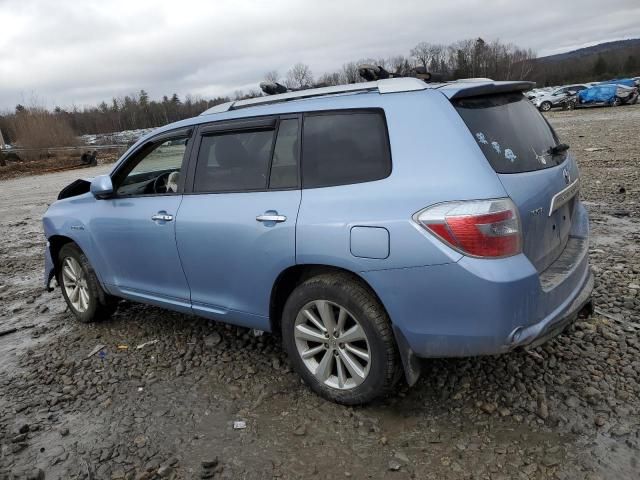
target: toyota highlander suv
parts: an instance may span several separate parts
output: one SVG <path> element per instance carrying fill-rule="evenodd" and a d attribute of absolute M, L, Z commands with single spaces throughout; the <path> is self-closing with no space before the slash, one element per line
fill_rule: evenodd
<path fill-rule="evenodd" d="M 293 367 L 315 392 L 341 404 L 361 404 L 391 390 L 403 375 L 409 384 L 416 383 L 423 358 L 497 354 L 537 345 L 561 331 L 589 302 L 593 282 L 588 263 L 588 217 L 579 197 L 579 174 L 574 156 L 524 94 L 531 83 L 482 81 L 429 84 L 415 78 L 399 78 L 273 95 L 219 105 L 196 117 L 168 125 L 143 137 L 125 153 L 108 174 L 67 185 L 43 217 L 47 241 L 45 284 L 55 278 L 71 311 L 82 323 L 107 318 L 122 298 L 280 335 Z"/>

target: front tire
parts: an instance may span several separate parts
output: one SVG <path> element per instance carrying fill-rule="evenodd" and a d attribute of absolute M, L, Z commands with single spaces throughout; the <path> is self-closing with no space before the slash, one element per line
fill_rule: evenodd
<path fill-rule="evenodd" d="M 59 250 L 57 279 L 68 307 L 79 321 L 85 323 L 106 319 L 115 311 L 117 304 L 116 298 L 106 294 L 100 285 L 96 275 L 87 258 L 81 250 L 74 243 L 67 243 Z"/>
<path fill-rule="evenodd" d="M 372 293 L 360 282 L 348 274 L 321 274 L 304 282 L 293 291 L 285 304 L 282 320 L 283 343 L 293 367 L 314 392 L 328 400 L 347 405 L 363 404 L 391 391 L 400 376 L 399 362 L 396 346 L 389 319 L 384 309 Z"/>
<path fill-rule="evenodd" d="M 551 110 L 552 106 L 551 102 L 545 101 L 546 102 L 542 102 L 540 106 L 540 110 L 544 112 L 549 112 L 547 111 Z"/>

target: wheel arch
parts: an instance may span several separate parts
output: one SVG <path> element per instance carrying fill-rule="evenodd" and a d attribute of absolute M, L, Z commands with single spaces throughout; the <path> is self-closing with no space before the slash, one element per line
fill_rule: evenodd
<path fill-rule="evenodd" d="M 58 263 L 58 258 L 60 251 L 65 244 L 72 243 L 77 244 L 79 249 L 80 247 L 75 240 L 70 237 L 62 235 L 54 234 L 48 238 L 49 246 L 49 250 L 54 267 L 54 271 L 57 271 Z"/>
<path fill-rule="evenodd" d="M 367 289 L 376 299 L 385 311 L 389 319 L 400 356 L 406 381 L 410 386 L 416 383 L 421 373 L 421 365 L 415 354 L 411 349 L 401 330 L 395 326 L 382 299 L 365 279 L 354 271 L 332 265 L 320 264 L 299 264 L 288 267 L 279 274 L 274 283 L 271 293 L 269 312 L 269 322 L 272 334 L 280 335 L 282 313 L 287 299 L 296 287 L 306 280 L 318 275 L 330 273 L 341 273 L 349 275 Z"/>
<path fill-rule="evenodd" d="M 83 248 L 83 244 L 86 243 L 69 236 L 58 234 L 54 234 L 48 237 L 49 248 L 53 269 L 50 275 L 49 282 L 53 277 L 57 278 L 59 258 L 58 257 L 63 246 L 72 243 L 88 258 L 90 264 L 94 270 L 101 287 L 107 291 L 105 288 L 105 283 L 102 278 L 101 273 L 96 267 L 93 256 L 87 250 L 87 248 Z"/>
<path fill-rule="evenodd" d="M 381 299 L 365 279 L 354 271 L 332 265 L 320 264 L 297 264 L 287 268 L 280 273 L 273 284 L 271 292 L 269 311 L 269 320 L 271 332 L 275 334 L 279 334 L 280 330 L 282 312 L 287 299 L 296 287 L 308 279 L 319 275 L 333 273 L 342 273 L 350 276 L 363 285 L 378 301 L 388 315 L 388 312 Z"/>

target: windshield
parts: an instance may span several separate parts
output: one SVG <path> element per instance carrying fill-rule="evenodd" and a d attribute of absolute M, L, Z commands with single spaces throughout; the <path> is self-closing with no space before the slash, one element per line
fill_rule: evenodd
<path fill-rule="evenodd" d="M 555 166 L 563 162 L 566 157 L 566 151 L 556 154 L 549 153 L 550 149 L 559 143 L 556 135 L 548 123 L 531 102 L 519 92 L 464 98 L 454 101 L 454 106 L 468 127 L 489 162 L 497 173 L 519 173 L 538 170 Z"/>

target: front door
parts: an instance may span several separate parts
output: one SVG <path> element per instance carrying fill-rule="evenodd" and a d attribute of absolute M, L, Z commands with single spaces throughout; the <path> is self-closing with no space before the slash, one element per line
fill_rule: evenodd
<path fill-rule="evenodd" d="M 190 311 L 189 288 L 180 263 L 175 238 L 176 215 L 183 197 L 180 184 L 180 176 L 189 143 L 189 132 L 181 131 L 149 141 L 130 156 L 112 175 L 115 193 L 112 198 L 96 201 L 97 212 L 89 224 L 95 243 L 109 274 L 103 279 L 111 292 L 124 297 L 170 307 L 184 311 Z"/>
<path fill-rule="evenodd" d="M 278 275 L 287 267 L 295 264 L 295 227 L 301 196 L 298 179 L 299 119 L 294 116 L 290 118 L 273 118 L 202 127 L 194 144 L 197 155 L 197 162 L 191 178 L 192 191 L 184 197 L 178 213 L 176 225 L 176 238 L 181 259 L 191 290 L 192 309 L 196 314 L 252 328 L 268 329 L 269 306 L 272 287 Z"/>

